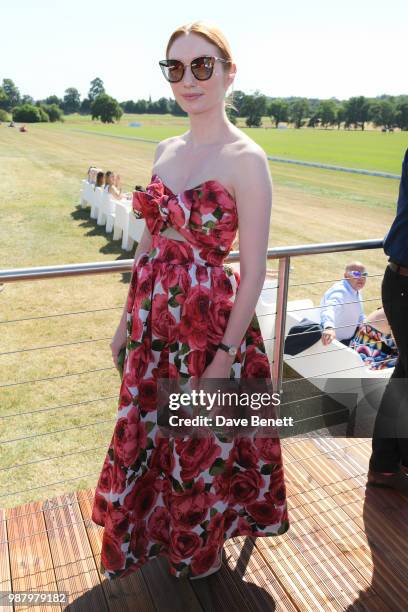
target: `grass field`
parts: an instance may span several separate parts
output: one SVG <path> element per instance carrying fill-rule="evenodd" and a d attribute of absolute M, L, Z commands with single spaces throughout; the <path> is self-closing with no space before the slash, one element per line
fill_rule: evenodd
<path fill-rule="evenodd" d="M 239 126 L 271 156 L 343 166 L 353 168 L 360 168 L 399 174 L 401 170 L 401 161 L 408 144 L 408 134 L 403 132 L 383 133 L 378 130 L 363 131 L 328 129 L 274 129 L 269 118 L 264 116 L 262 128 L 246 128 L 243 119 L 239 119 Z M 188 129 L 188 119 L 182 117 L 176 118 L 170 115 L 124 115 L 119 124 L 105 125 L 98 122 L 92 123 L 89 118 L 76 115 L 64 124 L 49 124 L 46 129 L 72 131 L 76 129 L 91 131 L 107 135 L 158 140 L 178 134 Z M 129 127 L 128 124 L 133 121 L 142 123 L 141 127 Z"/>
<path fill-rule="evenodd" d="M 7 284 L 0 294 L 0 440 L 16 440 L 0 446 L 0 507 L 12 506 L 33 499 L 43 499 L 57 493 L 94 486 L 112 433 L 119 387 L 119 377 L 111 362 L 109 341 L 116 327 L 128 290 L 130 274 L 109 274 L 84 277 Z M 125 126 L 128 118 L 124 118 L 121 126 L 101 126 L 77 117 L 61 125 L 32 125 L 26 135 L 0 125 L 1 210 L 0 247 L 0 268 L 23 267 L 132 258 L 133 253 L 122 252 L 119 244 L 89 219 L 89 211 L 77 208 L 80 182 L 90 164 L 121 172 L 126 190 L 149 181 L 155 145 L 138 141 L 111 138 L 100 134 L 139 134 L 146 138 L 158 139 L 188 129 L 184 119 L 173 125 L 166 119 L 150 117 L 142 132 Z M 269 246 L 383 237 L 394 216 L 399 181 L 270 163 L 275 190 Z M 288 157 L 306 159 L 319 155 L 319 161 L 399 172 L 403 150 L 408 146 L 407 134 L 351 133 L 308 131 L 247 130 L 254 139 L 269 138 L 268 147 L 280 149 L 269 151 L 281 156 L 284 149 Z M 338 254 L 293 259 L 291 299 L 310 296 L 317 301 L 333 279 L 340 278 L 345 263 L 357 256 L 365 262 L 371 275 L 365 293 L 367 312 L 379 304 L 379 286 L 385 263 L 384 255 L 378 250 L 362 253 Z M 41 488 L 45 483 L 54 483 L 73 478 L 67 483 Z M 95 131 L 99 134 L 83 134 L 76 129 Z M 7 495 L 25 489 L 31 489 L 26 493 Z M 387 142 L 386 154 L 379 142 Z M 313 138 L 320 142 L 313 148 Z"/>

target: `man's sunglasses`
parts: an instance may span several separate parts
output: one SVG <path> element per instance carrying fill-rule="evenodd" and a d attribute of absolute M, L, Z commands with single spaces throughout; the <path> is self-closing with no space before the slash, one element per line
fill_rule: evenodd
<path fill-rule="evenodd" d="M 227 64 L 232 62 L 223 58 L 211 56 L 201 56 L 192 60 L 190 64 L 191 71 L 193 75 L 197 80 L 204 81 L 210 79 L 213 73 L 214 65 L 217 60 Z M 159 62 L 163 74 L 168 81 L 173 83 L 181 81 L 184 75 L 186 65 L 179 60 L 175 59 L 167 59 Z"/>
<path fill-rule="evenodd" d="M 351 277 L 359 279 L 360 278 L 366 278 L 369 276 L 368 272 L 361 272 L 356 270 L 352 270 L 348 272 Z"/>

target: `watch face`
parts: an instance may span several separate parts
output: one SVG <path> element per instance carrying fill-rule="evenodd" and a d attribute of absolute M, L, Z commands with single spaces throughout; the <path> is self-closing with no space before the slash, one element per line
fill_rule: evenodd
<path fill-rule="evenodd" d="M 231 356 L 235 356 L 237 352 L 237 349 L 233 347 L 230 347 L 229 351 L 228 351 Z"/>

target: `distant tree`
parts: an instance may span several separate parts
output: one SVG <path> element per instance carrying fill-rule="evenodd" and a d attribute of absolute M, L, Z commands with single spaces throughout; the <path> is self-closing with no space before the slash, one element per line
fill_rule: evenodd
<path fill-rule="evenodd" d="M 320 124 L 320 119 L 319 114 L 320 113 L 316 112 L 312 114 L 311 115 L 307 124 L 307 128 L 308 127 L 314 128 L 319 126 Z"/>
<path fill-rule="evenodd" d="M 8 113 L 4 109 L 0 108 L 0 122 L 6 122 L 10 121 L 10 117 Z"/>
<path fill-rule="evenodd" d="M 105 90 L 103 82 L 99 77 L 97 77 L 91 81 L 90 85 L 90 89 L 88 93 L 88 97 L 91 103 L 101 94 L 106 93 Z"/>
<path fill-rule="evenodd" d="M 150 100 L 147 105 L 147 113 L 152 114 L 159 114 L 160 112 L 160 107 L 158 103 L 158 101 L 152 101 Z"/>
<path fill-rule="evenodd" d="M 11 79 L 3 79 L 2 88 L 5 94 L 7 99 L 4 108 L 9 111 L 15 106 L 19 105 L 21 100 L 20 93 L 18 89 L 14 83 Z"/>
<path fill-rule="evenodd" d="M 233 104 L 236 109 L 238 116 L 242 116 L 241 113 L 241 108 L 245 97 L 245 93 L 243 91 L 239 90 L 234 90 L 232 96 Z"/>
<path fill-rule="evenodd" d="M 6 110 L 8 100 L 7 96 L 2 87 L 0 87 L 0 109 Z"/>
<path fill-rule="evenodd" d="M 361 130 L 364 130 L 365 124 L 369 119 L 370 113 L 370 101 L 362 95 L 357 97 L 353 97 L 348 100 L 345 105 L 345 123 L 346 127 L 348 127 L 353 124 L 355 128 L 361 127 Z"/>
<path fill-rule="evenodd" d="M 91 114 L 91 107 L 92 103 L 90 99 L 88 98 L 84 98 L 81 103 L 79 111 L 81 115 L 87 115 Z"/>
<path fill-rule="evenodd" d="M 164 97 L 161 97 L 157 102 L 157 112 L 160 114 L 168 114 L 170 111 L 170 107 L 168 99 Z"/>
<path fill-rule="evenodd" d="M 62 110 L 63 108 L 63 100 L 57 96 L 55 95 L 49 95 L 44 101 L 45 104 L 50 105 L 55 104 L 61 108 Z"/>
<path fill-rule="evenodd" d="M 115 121 L 119 121 L 123 113 L 123 111 L 116 99 L 109 96 L 105 93 L 103 93 L 98 95 L 96 99 L 93 102 L 91 106 L 92 119 L 100 119 L 104 123 L 112 123 Z"/>
<path fill-rule="evenodd" d="M 61 108 L 56 104 L 43 104 L 41 107 L 47 114 L 49 118 L 49 121 L 52 122 L 63 121 L 63 112 Z"/>
<path fill-rule="evenodd" d="M 171 114 L 175 116 L 187 116 L 187 113 L 180 107 L 178 103 L 174 100 L 173 103 L 171 110 Z"/>
<path fill-rule="evenodd" d="M 227 116 L 230 122 L 234 125 L 236 125 L 237 121 L 237 117 L 238 115 L 237 111 L 235 107 L 227 104 L 225 110 Z"/>
<path fill-rule="evenodd" d="M 396 118 L 396 111 L 395 107 L 391 102 L 386 100 L 381 101 L 373 103 L 370 108 L 370 118 L 375 126 L 382 126 L 387 129 L 389 129 L 395 126 Z"/>
<path fill-rule="evenodd" d="M 66 89 L 63 101 L 64 110 L 65 114 L 69 114 L 79 112 L 81 103 L 79 91 L 75 87 L 71 87 Z"/>
<path fill-rule="evenodd" d="M 13 120 L 20 122 L 31 123 L 42 122 L 42 113 L 40 112 L 40 108 L 29 104 L 14 107 L 13 112 Z"/>
<path fill-rule="evenodd" d="M 262 124 L 262 118 L 266 113 L 266 97 L 257 90 L 253 95 L 249 95 L 244 98 L 242 102 L 241 108 L 241 112 L 242 116 L 247 117 L 246 122 L 247 127 L 260 127 Z"/>
<path fill-rule="evenodd" d="M 327 127 L 329 125 L 334 125 L 336 122 L 336 103 L 332 100 L 324 100 L 320 102 L 317 112 L 321 123 L 323 127 Z"/>
<path fill-rule="evenodd" d="M 40 115 L 40 121 L 43 122 L 48 122 L 50 121 L 49 116 L 44 107 L 43 106 L 39 106 L 38 108 Z"/>
<path fill-rule="evenodd" d="M 141 99 L 136 102 L 135 103 L 133 112 L 139 114 L 144 114 L 147 112 L 147 108 L 148 104 L 146 100 Z"/>
<path fill-rule="evenodd" d="M 276 129 L 280 122 L 287 122 L 289 117 L 288 112 L 289 107 L 287 103 L 283 101 L 278 99 L 279 100 L 274 100 L 270 103 L 268 108 L 267 113 L 274 122 Z"/>
<path fill-rule="evenodd" d="M 396 126 L 403 130 L 408 130 L 408 100 L 399 102 L 396 106 L 396 115 L 395 120 Z"/>
<path fill-rule="evenodd" d="M 26 94 L 21 97 L 21 104 L 30 104 L 34 105 L 35 103 L 34 99 L 29 95 Z"/>
<path fill-rule="evenodd" d="M 305 98 L 299 98 L 292 103 L 289 109 L 289 115 L 290 119 L 294 124 L 296 129 L 302 127 L 304 120 L 310 112 L 308 100 Z"/>
<path fill-rule="evenodd" d="M 135 109 L 134 111 L 135 106 L 135 102 L 133 100 L 130 100 L 126 101 L 120 102 L 120 106 L 126 114 L 127 113 L 131 114 L 135 113 Z"/>
<path fill-rule="evenodd" d="M 341 125 L 345 120 L 346 116 L 346 110 L 344 104 L 339 104 L 341 105 L 337 106 L 335 123 L 336 123 L 338 129 L 340 129 Z"/>

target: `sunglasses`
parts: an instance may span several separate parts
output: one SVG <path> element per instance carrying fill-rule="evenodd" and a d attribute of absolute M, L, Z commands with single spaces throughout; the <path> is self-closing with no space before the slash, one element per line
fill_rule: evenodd
<path fill-rule="evenodd" d="M 360 278 L 367 278 L 369 274 L 365 271 L 366 272 L 355 271 L 357 270 L 353 270 L 348 272 L 351 277 L 359 279 Z"/>
<path fill-rule="evenodd" d="M 197 80 L 204 81 L 210 79 L 213 73 L 215 63 L 217 60 L 224 63 L 231 63 L 230 60 L 212 56 L 201 56 L 194 59 L 190 63 L 190 68 L 193 75 Z M 186 65 L 178 59 L 168 59 L 159 62 L 162 72 L 166 80 L 172 83 L 180 82 L 184 76 Z"/>

